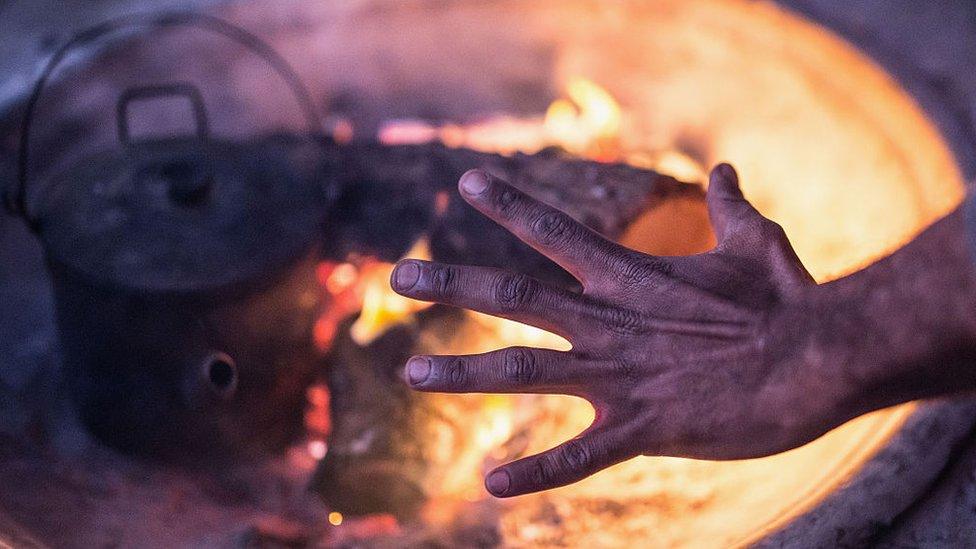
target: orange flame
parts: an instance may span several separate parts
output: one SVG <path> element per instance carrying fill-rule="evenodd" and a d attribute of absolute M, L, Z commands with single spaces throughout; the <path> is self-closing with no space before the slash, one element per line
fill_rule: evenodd
<path fill-rule="evenodd" d="M 622 118 L 620 106 L 609 92 L 592 81 L 582 77 L 576 77 L 569 80 L 565 87 L 565 96 L 552 102 L 544 117 L 519 118 L 503 115 L 490 118 L 479 123 L 464 126 L 452 125 L 436 127 L 422 121 L 412 120 L 393 121 L 382 128 L 379 135 L 380 141 L 389 144 L 423 143 L 438 140 L 452 147 L 463 147 L 481 151 L 508 154 L 518 152 L 533 153 L 545 148 L 555 146 L 574 154 L 600 161 L 616 161 L 622 159 L 619 139 Z"/>
<path fill-rule="evenodd" d="M 566 90 L 569 99 L 558 99 L 549 106 L 543 124 L 546 134 L 557 144 L 571 153 L 599 160 L 610 161 L 618 160 L 620 156 L 620 147 L 619 138 L 621 126 L 621 111 L 617 102 L 607 91 L 586 78 L 574 78 L 569 81 Z"/>
<path fill-rule="evenodd" d="M 350 334 L 353 340 L 360 345 L 365 346 L 393 326 L 409 321 L 412 314 L 429 307 L 430 304 L 406 298 L 394 292 L 389 283 L 393 270 L 393 264 L 376 262 L 362 273 L 359 282 L 362 286 L 362 309 L 359 317 L 351 327 Z M 420 238 L 404 256 L 412 258 L 430 260 L 430 253 L 426 238 Z"/>
<path fill-rule="evenodd" d="M 430 304 L 409 299 L 395 293 L 389 284 L 394 264 L 367 257 L 354 257 L 343 263 L 322 262 L 318 267 L 317 277 L 321 287 L 325 289 L 328 306 L 316 323 L 314 335 L 318 347 L 323 351 L 328 350 L 340 322 L 352 314 L 359 312 L 359 317 L 350 328 L 350 335 L 357 344 L 365 346 L 393 326 L 410 321 L 411 315 L 430 306 Z M 420 259 L 430 259 L 430 254 L 426 238 L 420 238 L 404 256 Z"/>

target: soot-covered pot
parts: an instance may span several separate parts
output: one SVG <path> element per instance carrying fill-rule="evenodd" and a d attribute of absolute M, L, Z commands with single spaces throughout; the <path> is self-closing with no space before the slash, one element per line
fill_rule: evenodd
<path fill-rule="evenodd" d="M 118 152 L 84 159 L 48 183 L 38 219 L 54 283 L 58 322 L 69 384 L 84 423 L 100 438 L 123 449 L 154 454 L 239 450 L 250 451 L 283 445 L 301 421 L 305 390 L 315 358 L 310 332 L 317 306 L 314 278 L 315 240 L 319 232 L 325 197 L 316 142 L 277 135 L 241 144 L 192 137 L 127 144 Z"/>
<path fill-rule="evenodd" d="M 265 132 L 238 139 L 213 136 L 207 108 L 202 92 L 191 81 L 166 82 L 164 78 L 113 93 L 116 144 L 72 156 L 30 184 L 29 205 L 23 179 L 20 210 L 43 242 L 52 278 L 66 381 L 82 421 L 99 439 L 123 451 L 167 459 L 246 458 L 284 447 L 302 427 L 306 392 L 317 358 L 312 332 L 318 304 L 314 267 L 330 189 L 321 134 L 314 132 Z M 185 133 L 146 136 L 144 131 L 130 130 L 132 112 L 166 100 L 183 105 L 194 127 Z M 237 40 L 238 35 L 208 20 L 206 24 Z M 170 19 L 163 22 L 172 26 L 198 20 Z"/>

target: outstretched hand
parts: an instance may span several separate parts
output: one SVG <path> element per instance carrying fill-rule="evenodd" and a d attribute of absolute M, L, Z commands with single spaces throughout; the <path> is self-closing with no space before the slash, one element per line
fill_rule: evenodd
<path fill-rule="evenodd" d="M 803 352 L 796 303 L 814 281 L 799 261 L 780 226 L 762 216 L 742 195 L 734 168 L 724 163 L 712 170 L 706 201 L 718 244 L 709 252 L 687 257 L 659 257 L 640 253 L 611 242 L 555 209 L 480 170 L 468 171 L 459 182 L 461 194 L 469 203 L 564 268 L 583 284 L 579 294 L 521 275 L 490 268 L 448 265 L 409 259 L 399 262 L 391 278 L 392 288 L 403 296 L 466 308 L 536 326 L 565 337 L 573 346 L 569 352 L 517 347 L 468 356 L 419 356 L 409 359 L 405 374 L 412 388 L 423 391 L 446 392 L 569 394 L 588 399 L 597 411 L 593 424 L 577 437 L 543 453 L 503 465 L 487 475 L 486 486 L 493 495 L 507 497 L 561 486 L 580 480 L 614 464 L 642 454 L 721 459 L 758 457 L 799 446 L 837 424 L 809 393 L 819 391 L 818 375 L 808 373 L 816 359 Z"/>

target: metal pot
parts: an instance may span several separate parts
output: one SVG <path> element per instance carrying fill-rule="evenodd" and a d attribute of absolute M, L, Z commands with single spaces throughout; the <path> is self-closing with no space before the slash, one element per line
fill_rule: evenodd
<path fill-rule="evenodd" d="M 98 438 L 122 451 L 178 460 L 210 456 L 248 457 L 281 448 L 302 428 L 305 394 L 317 357 L 311 333 L 319 302 L 314 276 L 318 241 L 329 194 L 321 136 L 310 133 L 264 135 L 236 141 L 212 138 L 203 94 L 189 82 L 164 82 L 130 88 L 119 95 L 115 113 L 119 147 L 82 156 L 36 184 L 29 215 L 22 201 L 21 210 L 43 242 L 53 282 L 66 379 L 81 419 Z M 173 100 L 190 107 L 195 134 L 136 139 L 130 130 L 129 111 L 138 103 Z M 186 24 L 186 20 L 166 19 L 167 24 Z"/>

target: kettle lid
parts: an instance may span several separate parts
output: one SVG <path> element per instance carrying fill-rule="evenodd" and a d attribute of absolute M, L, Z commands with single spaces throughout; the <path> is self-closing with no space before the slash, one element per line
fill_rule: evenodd
<path fill-rule="evenodd" d="M 259 278 L 306 253 L 314 245 L 323 221 L 330 172 L 320 143 L 303 136 L 275 135 L 240 143 L 216 140 L 179 139 L 152 141 L 82 159 L 47 184 L 44 199 L 38 204 L 39 230 L 50 258 L 94 279 L 120 286 L 156 291 L 192 292 L 229 286 Z"/>

